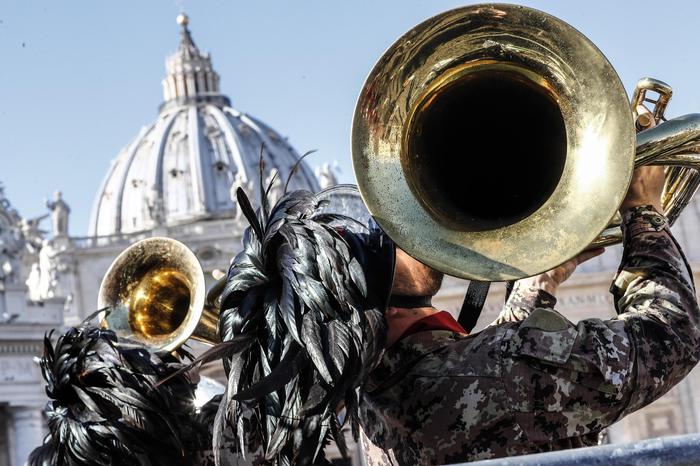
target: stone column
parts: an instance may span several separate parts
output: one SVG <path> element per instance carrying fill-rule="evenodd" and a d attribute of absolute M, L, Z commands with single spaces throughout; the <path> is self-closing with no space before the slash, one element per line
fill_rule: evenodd
<path fill-rule="evenodd" d="M 44 438 L 42 411 L 34 407 L 12 407 L 10 410 L 14 434 L 14 452 L 13 456 L 14 460 L 13 466 L 22 466 L 26 464 L 28 457 L 32 450 L 41 444 Z"/>

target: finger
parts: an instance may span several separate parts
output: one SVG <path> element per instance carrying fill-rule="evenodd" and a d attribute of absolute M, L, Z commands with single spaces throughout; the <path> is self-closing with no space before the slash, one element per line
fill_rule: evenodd
<path fill-rule="evenodd" d="M 601 247 L 602 248 L 598 248 L 585 251 L 576 257 L 576 265 L 579 265 L 589 260 L 602 254 L 606 249 Z"/>

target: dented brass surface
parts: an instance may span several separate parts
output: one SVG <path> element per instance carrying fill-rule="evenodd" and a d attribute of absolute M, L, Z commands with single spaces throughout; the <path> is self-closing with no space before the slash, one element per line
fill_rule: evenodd
<path fill-rule="evenodd" d="M 422 22 L 396 41 L 381 57 L 369 75 L 356 105 L 352 133 L 353 165 L 362 197 L 376 220 L 402 249 L 426 264 L 454 276 L 483 281 L 503 281 L 534 275 L 555 267 L 593 244 L 609 244 L 620 240 L 617 210 L 625 195 L 636 163 L 645 163 L 669 163 L 697 168 L 700 117 L 694 114 L 669 121 L 636 136 L 634 115 L 619 77 L 604 55 L 582 33 L 555 17 L 527 7 L 502 4 L 482 4 L 448 11 Z M 454 125 L 453 115 L 470 122 L 456 129 L 464 143 L 433 151 L 426 147 L 424 127 L 439 127 L 439 122 L 423 123 L 440 98 L 456 86 L 465 86 L 468 97 L 478 101 L 479 93 L 468 94 L 473 76 L 521 82 L 524 90 L 537 87 L 543 99 L 499 101 L 504 117 L 533 102 L 546 109 L 546 98 L 556 103 L 565 131 L 565 150 L 552 149 L 551 160 L 564 167 L 535 180 L 508 169 L 519 155 L 535 162 L 543 149 L 526 136 L 517 141 L 518 146 L 503 144 L 525 125 L 532 135 L 557 134 L 549 126 L 513 117 L 498 133 L 473 129 L 471 113 L 445 112 L 445 125 Z M 672 221 L 697 187 L 697 170 L 673 170 L 667 186 L 664 204 Z M 489 205 L 503 188 L 518 203 L 519 186 L 524 193 L 540 196 L 534 203 L 524 205 L 524 217 L 506 212 L 485 216 L 477 204 Z M 551 193 L 533 191 L 530 184 L 556 182 Z M 450 183 L 448 196 L 442 194 L 446 180 L 454 179 L 452 171 L 462 176 L 463 183 Z M 471 162 L 478 167 L 496 166 L 495 174 L 467 168 Z M 470 109 L 477 115 L 493 110 L 486 105 Z M 459 189 L 474 197 L 460 201 Z M 444 171 L 435 173 L 434 163 L 445 165 Z M 503 158 L 505 163 L 485 162 L 494 157 Z M 653 91 L 661 81 L 647 80 Z M 482 183 L 477 190 L 469 190 L 469 183 Z M 559 124 L 556 117 L 544 122 Z"/>

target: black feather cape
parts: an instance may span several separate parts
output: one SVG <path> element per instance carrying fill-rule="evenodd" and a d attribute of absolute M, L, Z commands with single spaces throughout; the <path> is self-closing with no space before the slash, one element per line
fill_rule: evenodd
<path fill-rule="evenodd" d="M 366 273 L 371 266 L 366 239 L 329 223 L 327 217 L 319 214 L 323 201 L 308 191 L 294 191 L 283 197 L 273 209 L 268 209 L 264 197 L 261 209 L 255 214 L 245 194 L 238 190 L 239 205 L 250 224 L 244 235 L 242 251 L 232 261 L 222 299 L 219 331 L 224 345 L 229 345 L 224 361 L 228 383 L 215 419 L 213 444 L 215 456 L 222 444 L 224 431 L 232 428 L 242 451 L 256 449 L 254 445 L 246 445 L 250 438 L 261 439 L 266 463 L 280 465 L 312 464 L 327 442 L 332 438 L 343 452 L 345 446 L 337 411 L 341 405 L 345 408 L 344 422 L 348 420 L 356 437 L 358 430 L 358 389 L 380 358 L 386 334 L 382 297 L 388 290 L 375 290 L 366 279 Z"/>

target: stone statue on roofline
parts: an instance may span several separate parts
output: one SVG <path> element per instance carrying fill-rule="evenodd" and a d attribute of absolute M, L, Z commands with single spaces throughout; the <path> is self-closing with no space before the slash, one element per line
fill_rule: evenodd
<path fill-rule="evenodd" d="M 46 205 L 51 212 L 53 234 L 54 238 L 63 237 L 68 237 L 68 221 L 70 212 L 70 208 L 67 203 L 63 200 L 61 191 L 55 191 L 54 196 L 54 202 L 47 200 Z"/>
<path fill-rule="evenodd" d="M 334 166 L 327 162 L 320 166 L 316 166 L 315 174 L 318 180 L 321 191 L 322 190 L 329 188 L 338 184 L 338 181 L 336 176 Z"/>

